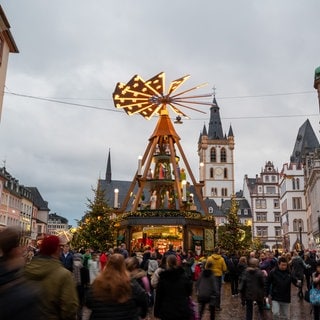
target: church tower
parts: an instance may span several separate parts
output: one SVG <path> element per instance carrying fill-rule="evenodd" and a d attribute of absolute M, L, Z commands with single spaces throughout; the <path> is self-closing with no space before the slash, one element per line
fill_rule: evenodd
<path fill-rule="evenodd" d="M 200 165 L 200 181 L 204 182 L 203 193 L 203 197 L 215 200 L 217 205 L 221 206 L 223 200 L 230 199 L 233 194 L 235 194 L 234 169 L 234 137 L 231 124 L 229 130 L 228 135 L 223 134 L 219 108 L 215 96 L 210 111 L 210 117 L 208 131 L 205 124 L 198 140 L 198 153 Z"/>

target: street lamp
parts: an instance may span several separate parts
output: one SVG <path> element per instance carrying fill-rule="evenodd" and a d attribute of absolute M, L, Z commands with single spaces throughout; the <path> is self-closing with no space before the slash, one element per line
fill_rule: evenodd
<path fill-rule="evenodd" d="M 299 239 L 301 251 L 302 251 L 303 246 L 302 243 L 302 221 L 300 218 L 298 222 L 299 230 Z"/>

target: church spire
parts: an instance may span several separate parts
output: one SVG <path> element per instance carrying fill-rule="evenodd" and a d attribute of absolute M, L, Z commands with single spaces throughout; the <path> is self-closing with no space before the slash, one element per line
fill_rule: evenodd
<path fill-rule="evenodd" d="M 290 160 L 291 163 L 302 163 L 305 159 L 306 154 L 310 152 L 314 152 L 315 148 L 319 148 L 319 142 L 310 123 L 309 119 L 307 119 L 302 125 L 299 129 L 295 144 Z"/>
<path fill-rule="evenodd" d="M 231 124 L 230 125 L 228 135 L 228 137 L 234 137 L 233 130 Z"/>
<path fill-rule="evenodd" d="M 215 96 L 214 96 L 212 104 L 212 106 L 210 109 L 210 118 L 209 125 L 208 138 L 211 140 L 219 139 L 223 139 L 224 138 L 221 121 L 219 109 Z"/>
<path fill-rule="evenodd" d="M 110 151 L 110 147 L 109 150 L 107 164 L 105 179 L 107 183 L 111 183 L 111 162 Z"/>

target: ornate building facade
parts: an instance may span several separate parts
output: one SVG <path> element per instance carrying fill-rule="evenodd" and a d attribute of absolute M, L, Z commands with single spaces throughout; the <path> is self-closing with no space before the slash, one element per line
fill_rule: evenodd
<path fill-rule="evenodd" d="M 282 247 L 281 229 L 281 213 L 279 195 L 279 174 L 278 169 L 276 169 L 271 161 L 267 161 L 259 176 L 257 174 L 255 178 L 249 178 L 246 174 L 244 179 L 243 194 L 248 201 L 250 205 L 252 213 L 252 233 L 254 239 L 259 239 L 265 248 L 272 250 L 279 249 Z"/>
<path fill-rule="evenodd" d="M 210 109 L 210 117 L 208 131 L 205 124 L 199 138 L 198 144 L 199 168 L 200 181 L 204 181 L 203 196 L 205 198 L 213 199 L 218 206 L 221 206 L 224 200 L 231 199 L 231 196 L 235 194 L 234 160 L 234 147 L 235 145 L 232 127 L 230 125 L 228 135 L 224 134 L 223 132 L 220 114 L 220 109 L 214 96 L 212 106 Z"/>

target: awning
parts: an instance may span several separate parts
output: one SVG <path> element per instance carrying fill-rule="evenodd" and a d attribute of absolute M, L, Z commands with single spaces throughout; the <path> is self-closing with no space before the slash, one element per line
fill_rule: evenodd
<path fill-rule="evenodd" d="M 194 241 L 202 241 L 203 239 L 203 237 L 201 236 L 193 235 L 192 237 Z"/>

